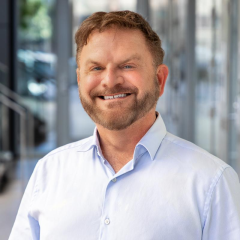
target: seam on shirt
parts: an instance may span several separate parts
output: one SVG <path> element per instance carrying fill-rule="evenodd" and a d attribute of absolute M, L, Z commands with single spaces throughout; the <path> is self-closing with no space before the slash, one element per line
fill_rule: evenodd
<path fill-rule="evenodd" d="M 196 152 L 203 155 L 212 160 L 214 160 L 214 158 L 218 158 L 216 156 L 212 155 L 204 150 L 205 149 L 201 149 L 201 151 L 200 151 L 196 148 L 200 148 L 198 146 L 193 144 L 194 143 L 188 142 L 194 145 L 196 147 L 194 148 L 193 148 L 181 145 L 173 140 L 166 138 L 168 137 L 163 138 L 167 141 L 168 141 L 180 147 L 185 149 L 192 150 L 194 152 Z M 226 164 L 226 168 L 228 165 L 224 162 L 222 162 Z M 186 141 L 185 139 L 184 141 Z"/>
<path fill-rule="evenodd" d="M 227 167 L 220 167 L 220 168 L 217 172 L 209 188 L 206 198 L 203 210 L 203 229 L 205 226 L 206 220 L 208 216 L 210 207 L 212 201 L 213 193 L 216 188 L 217 185 L 226 169 L 230 168 L 230 166 L 225 166 Z"/>
<path fill-rule="evenodd" d="M 31 202 L 34 200 L 36 194 L 37 195 L 39 191 L 39 177 L 37 177 L 36 181 L 33 188 L 33 192 L 32 196 L 33 194 Z M 39 167 L 40 169 L 40 164 L 41 166 L 43 162 L 42 159 L 40 159 L 37 166 L 37 169 L 35 169 L 36 173 Z"/>
<path fill-rule="evenodd" d="M 51 152 L 42 158 L 41 160 L 45 160 L 44 159 L 52 156 L 63 151 L 64 151 L 80 147 L 82 145 L 86 143 L 82 143 L 76 146 L 73 146 L 68 148 L 60 147 L 60 149 L 58 151 L 51 153 Z M 93 145 L 87 150 L 85 151 L 87 151 L 93 148 L 94 147 L 96 146 L 94 145 Z M 65 149 L 61 149 L 62 148 L 63 148 Z"/>
<path fill-rule="evenodd" d="M 35 200 L 36 199 L 40 189 L 39 186 L 39 177 L 37 177 L 35 184 L 34 183 L 31 199 L 30 201 L 29 212 L 31 216 L 32 217 L 36 220 L 38 220 L 34 218 L 32 212 L 32 206 Z M 37 168 L 38 170 L 40 164 L 42 164 L 42 159 L 40 159 L 37 164 L 36 169 L 34 171 L 38 172 L 37 171 Z"/>

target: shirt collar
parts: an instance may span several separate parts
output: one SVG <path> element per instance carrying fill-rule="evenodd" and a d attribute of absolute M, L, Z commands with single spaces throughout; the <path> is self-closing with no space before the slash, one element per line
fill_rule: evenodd
<path fill-rule="evenodd" d="M 157 113 L 158 115 L 156 120 L 152 126 L 139 142 L 136 147 L 137 150 L 137 146 L 143 146 L 148 152 L 151 158 L 151 160 L 154 160 L 155 155 L 160 146 L 162 141 L 166 134 L 167 133 L 165 125 L 159 113 Z"/>
<path fill-rule="evenodd" d="M 134 155 L 136 156 L 136 151 L 138 146 L 142 146 L 148 151 L 152 161 L 153 161 L 157 151 L 160 146 L 162 141 L 166 134 L 166 128 L 164 123 L 159 113 L 157 113 L 157 119 L 148 131 L 139 142 L 136 146 Z M 93 136 L 88 138 L 78 147 L 78 151 L 84 152 L 89 150 L 94 147 L 96 147 L 97 151 L 101 153 L 101 150 L 99 142 L 98 132 L 96 126 L 94 130 Z"/>
<path fill-rule="evenodd" d="M 93 133 L 93 136 L 92 136 L 88 138 L 83 140 L 83 142 L 77 149 L 77 151 L 84 152 L 89 150 L 94 147 L 98 147 L 96 148 L 100 149 L 100 143 L 99 145 L 98 134 L 96 126 Z"/>

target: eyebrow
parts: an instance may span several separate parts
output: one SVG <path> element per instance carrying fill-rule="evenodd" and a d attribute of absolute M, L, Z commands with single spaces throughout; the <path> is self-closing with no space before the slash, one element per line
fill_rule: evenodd
<path fill-rule="evenodd" d="M 123 64 L 132 60 L 141 60 L 141 56 L 138 54 L 133 54 L 133 55 L 121 62 L 121 64 Z M 86 61 L 86 65 L 91 64 L 101 65 L 100 64 L 100 62 L 92 60 L 93 59 L 89 59 Z"/>
<path fill-rule="evenodd" d="M 100 63 L 96 61 L 89 59 L 86 61 L 86 65 L 90 64 L 94 64 L 99 65 Z"/>
<path fill-rule="evenodd" d="M 125 63 L 132 60 L 141 60 L 141 56 L 138 54 L 134 54 L 122 62 L 123 65 Z"/>

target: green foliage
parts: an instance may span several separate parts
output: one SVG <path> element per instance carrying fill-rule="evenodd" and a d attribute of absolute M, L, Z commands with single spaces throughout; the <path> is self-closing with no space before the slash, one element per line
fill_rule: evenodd
<path fill-rule="evenodd" d="M 20 37 L 21 39 L 36 40 L 43 39 L 47 39 L 51 37 L 52 27 L 51 20 L 48 14 L 48 6 L 41 1 L 42 0 L 20 0 Z"/>

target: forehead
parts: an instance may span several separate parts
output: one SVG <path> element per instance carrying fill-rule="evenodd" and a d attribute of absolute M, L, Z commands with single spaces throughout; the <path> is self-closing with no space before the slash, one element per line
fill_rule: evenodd
<path fill-rule="evenodd" d="M 138 38 L 140 35 L 142 39 L 146 39 L 145 38 L 143 34 L 139 29 L 129 28 L 114 26 L 110 26 L 103 29 L 96 29 L 92 31 L 89 35 L 88 40 L 87 38 L 87 43 L 95 38 L 98 38 L 105 35 L 111 35 L 111 34 L 119 36 L 126 35 L 127 36 L 134 35 L 132 36 L 138 35 Z"/>
<path fill-rule="evenodd" d="M 140 30 L 136 29 L 114 28 L 110 28 L 100 32 L 97 30 L 95 30 L 91 33 L 89 37 L 86 45 L 84 45 L 80 54 L 80 60 L 84 60 L 85 58 L 94 57 L 102 57 L 106 56 L 114 58 L 121 57 L 134 54 L 143 55 L 149 55 L 150 53 L 148 48 L 147 43 L 143 34 Z"/>

